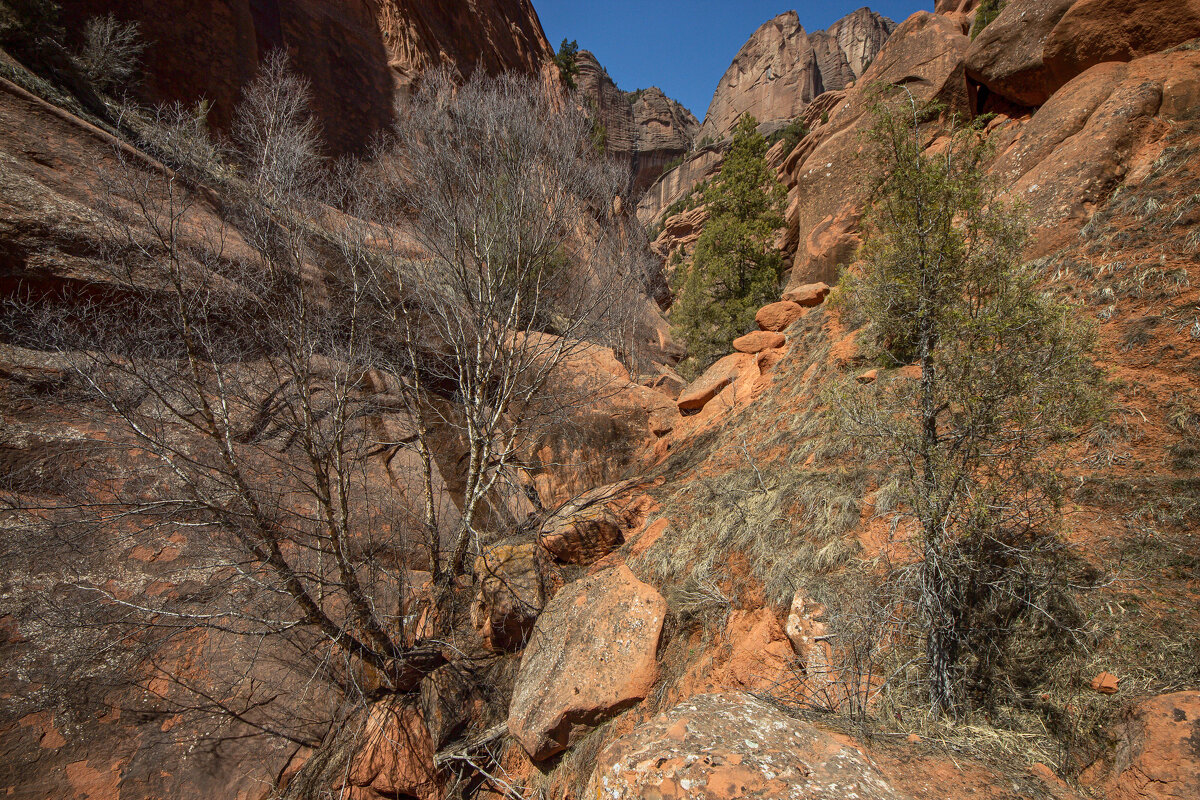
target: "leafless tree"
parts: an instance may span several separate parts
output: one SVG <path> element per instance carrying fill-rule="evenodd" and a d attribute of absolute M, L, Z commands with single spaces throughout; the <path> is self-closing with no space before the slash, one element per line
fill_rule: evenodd
<path fill-rule="evenodd" d="M 69 596 L 55 599 L 47 619 L 95 631 L 96 653 L 129 655 L 128 673 L 169 709 L 198 711 L 312 748 L 329 739 L 330 721 L 361 719 L 363 705 L 379 695 L 409 692 L 446 658 L 462 658 L 435 607 L 462 581 L 507 492 L 522 492 L 521 463 L 530 443 L 610 388 L 611 378 L 588 367 L 596 348 L 626 343 L 638 294 L 635 230 L 613 201 L 624 181 L 591 150 L 588 119 L 524 79 L 476 77 L 460 88 L 435 74 L 403 112 L 400 125 L 366 164 L 325 164 L 307 107 L 308 88 L 277 54 L 267 59 L 237 112 L 228 151 L 209 139 L 196 112 L 180 107 L 122 110 L 122 129 L 138 133 L 140 150 L 118 146 L 97 167 L 104 199 L 95 218 L 95 245 L 79 275 L 49 296 L 29 290 L 7 305 L 8 341 L 44 354 L 68 376 L 70 412 L 87 418 L 79 443 L 89 465 L 52 492 L 15 479 L 2 486 L 5 514 L 57 543 Z M 186 552 L 158 573 L 165 590 L 113 583 L 83 562 L 134 547 L 170 545 Z M 178 667 L 181 650 L 206 647 L 206 667 L 228 673 L 201 675 Z"/>
<path fill-rule="evenodd" d="M 432 472 L 433 432 L 459 440 L 466 455 L 457 478 L 462 489 L 461 514 L 444 564 L 431 542 L 433 572 L 447 576 L 462 575 L 470 549 L 480 543 L 480 507 L 507 483 L 515 485 L 523 447 L 564 421 L 564 414 L 612 388 L 586 368 L 594 348 L 627 342 L 640 285 L 632 224 L 619 214 L 622 176 L 592 150 L 588 117 L 526 78 L 476 76 L 456 87 L 445 72 L 426 77 L 420 91 L 399 113 L 399 122 L 360 180 L 359 216 L 375 223 L 355 248 L 401 341 L 388 368 L 400 378 L 411 414 L 418 420 L 417 441 L 427 477 Z"/>

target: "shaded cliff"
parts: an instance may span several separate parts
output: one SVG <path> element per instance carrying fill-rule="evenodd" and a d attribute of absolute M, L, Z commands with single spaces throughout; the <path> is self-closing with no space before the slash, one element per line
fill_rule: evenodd
<path fill-rule="evenodd" d="M 395 95 L 404 95 L 424 70 L 442 65 L 464 75 L 479 67 L 493 73 L 511 70 L 536 74 L 552 52 L 529 0 L 470 0 L 460 3 L 425 3 L 414 0 L 292 0 L 214 0 L 205 3 L 176 0 L 62 0 L 64 27 L 78 35 L 87 17 L 110 12 L 122 20 L 136 20 L 148 44 L 140 96 L 148 102 L 196 101 L 204 97 L 211 102 L 210 120 L 219 128 L 227 128 L 242 87 L 252 78 L 262 57 L 273 48 L 287 48 L 298 70 L 312 82 L 314 106 L 332 153 L 358 152 L 391 117 Z"/>

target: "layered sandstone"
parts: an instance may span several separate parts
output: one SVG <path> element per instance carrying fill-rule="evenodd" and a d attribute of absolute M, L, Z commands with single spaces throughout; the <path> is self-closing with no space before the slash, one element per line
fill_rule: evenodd
<path fill-rule="evenodd" d="M 793 119 L 811 101 L 822 92 L 841 89 L 859 77 L 877 54 L 895 26 L 893 22 L 864 7 L 840 20 L 827 30 L 809 34 L 804 30 L 795 11 L 785 12 L 763 24 L 742 47 L 717 86 L 699 137 L 724 138 L 744 113 L 751 113 L 760 123 Z"/>
<path fill-rule="evenodd" d="M 491 74 L 511 70 L 535 75 L 552 53 L 530 0 L 472 0 L 451 4 L 403 0 L 345 3 L 332 0 L 219 0 L 199 3 L 182 0 L 62 0 L 66 29 L 79 32 L 89 16 L 113 12 L 119 19 L 137 21 L 147 46 L 141 96 L 150 102 L 194 102 L 205 97 L 212 105 L 209 119 L 220 128 L 228 127 L 242 87 L 252 79 L 263 56 L 272 49 L 286 48 L 299 71 L 312 82 L 313 105 L 332 153 L 358 152 L 391 117 L 394 99 L 408 93 L 417 79 L 429 68 L 444 66 L 463 76 L 480 67 Z"/>
<path fill-rule="evenodd" d="M 639 195 L 657 179 L 666 165 L 688 153 L 700 125 L 690 111 L 655 87 L 634 92 L 625 92 L 619 89 L 591 52 L 582 49 L 577 56 L 578 75 L 575 80 L 581 95 L 594 113 L 602 135 L 604 151 L 610 158 L 629 164 L 632 193 Z"/>

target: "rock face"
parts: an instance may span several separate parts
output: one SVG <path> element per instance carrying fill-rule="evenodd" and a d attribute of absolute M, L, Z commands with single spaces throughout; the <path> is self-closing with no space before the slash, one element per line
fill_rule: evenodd
<path fill-rule="evenodd" d="M 616 800 L 654 797 L 699 800 L 727 800 L 756 798 L 776 800 L 806 800 L 856 798 L 863 800 L 898 800 L 902 798 L 859 750 L 805 722 L 791 718 L 749 695 L 736 693 L 698 696 L 645 723 L 601 751 L 585 796 Z"/>
<path fill-rule="evenodd" d="M 839 267 L 850 261 L 859 243 L 856 232 L 862 197 L 854 189 L 861 175 L 857 156 L 864 147 L 861 132 L 871 125 L 866 87 L 875 83 L 904 84 L 919 103 L 938 99 L 954 111 L 967 110 L 967 87 L 963 71 L 963 56 L 971 42 L 957 23 L 948 17 L 918 11 L 896 28 L 854 88 L 842 95 L 825 95 L 838 101 L 826 111 L 826 117 L 793 152 L 784 165 L 790 191 L 787 215 L 788 237 L 796 240 L 796 253 L 788 288 L 816 282 L 835 283 Z"/>
<path fill-rule="evenodd" d="M 655 87 L 634 92 L 621 92 L 590 51 L 580 50 L 577 56 L 578 75 L 576 81 L 581 94 L 593 109 L 599 123 L 603 126 L 605 153 L 612 158 L 630 164 L 633 195 L 640 195 L 662 174 L 664 166 L 689 152 L 700 124 L 687 109 Z"/>
<path fill-rule="evenodd" d="M 63 0 L 63 21 L 68 30 L 82 31 L 84 19 L 111 11 L 121 20 L 136 20 L 149 46 L 145 54 L 144 99 L 154 102 L 194 102 L 203 97 L 212 102 L 211 122 L 227 129 L 242 87 L 252 78 L 262 57 L 273 48 L 287 48 L 296 68 L 312 82 L 314 108 L 332 153 L 360 151 L 376 131 L 390 120 L 395 95 L 404 96 L 425 70 L 443 65 L 465 76 L 478 66 L 493 74 L 508 69 L 536 75 L 552 53 L 530 0 L 465 0 L 459 3 L 432 3 L 419 0 L 375 0 L 371 2 L 336 2 L 332 0 L 216 0 L 198 3 L 187 0 Z"/>
<path fill-rule="evenodd" d="M 637 579 L 624 564 L 568 585 L 548 603 L 536 625 L 517 674 L 508 720 L 509 730 L 534 761 L 541 761 L 565 749 L 580 735 L 610 715 L 646 696 L 656 678 L 656 653 L 667 604 L 655 589 Z"/>
<path fill-rule="evenodd" d="M 997 17 L 977 36 L 967 55 L 966 66 L 969 77 L 990 91 L 1020 105 L 1039 106 L 1064 85 L 1093 66 L 1108 61 L 1127 61 L 1157 52 L 1200 35 L 1200 0 L 1178 0 L 1168 3 L 1151 0 L 1010 0 Z"/>
<path fill-rule="evenodd" d="M 726 137 L 743 113 L 751 113 L 760 123 L 792 119 L 818 95 L 825 91 L 841 89 L 859 77 L 884 44 L 896 24 L 864 7 L 837 22 L 826 31 L 806 34 L 795 11 L 785 12 L 763 24 L 743 46 L 718 84 L 699 135 L 719 139 Z"/>
<path fill-rule="evenodd" d="M 1185 691 L 1151 698 L 1138 705 L 1118 732 L 1116 750 L 1110 762 L 1090 768 L 1083 774 L 1084 781 L 1095 782 L 1109 800 L 1182 800 L 1195 797 L 1200 790 L 1200 704 L 1200 692 Z M 1098 773 L 1104 777 L 1096 782 Z"/>

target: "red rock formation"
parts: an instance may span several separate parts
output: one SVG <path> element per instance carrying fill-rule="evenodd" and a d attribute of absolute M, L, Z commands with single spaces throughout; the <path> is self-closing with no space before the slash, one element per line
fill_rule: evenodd
<path fill-rule="evenodd" d="M 62 0 L 67 29 L 80 32 L 86 17 L 111 12 L 123 20 L 136 20 L 150 45 L 145 53 L 143 98 L 155 102 L 210 100 L 212 122 L 226 129 L 243 86 L 252 78 L 263 55 L 273 48 L 286 47 L 299 71 L 312 82 L 315 110 L 332 153 L 357 151 L 391 118 L 394 96 L 403 96 L 426 69 L 443 65 L 466 75 L 478 66 L 492 73 L 510 69 L 536 74 L 552 52 L 529 0 L 466 0 L 456 3 L 430 3 L 417 0 L 293 0 L 214 0 L 205 3 L 182 0 Z"/>
<path fill-rule="evenodd" d="M 899 800 L 903 797 L 862 753 L 844 740 L 787 715 L 745 693 L 699 695 L 644 723 L 600 752 L 585 796 L 624 800 L 651 797 L 694 797 L 709 800 L 832 800 L 851 797 L 867 800 Z"/>
<path fill-rule="evenodd" d="M 761 123 L 790 120 L 823 91 L 840 89 L 861 75 L 887 39 L 896 24 L 864 7 L 840 20 L 826 31 L 806 34 L 795 11 L 785 12 L 763 24 L 743 46 L 718 84 L 699 135 L 719 139 L 728 134 L 742 114 L 750 113 Z"/>
<path fill-rule="evenodd" d="M 663 166 L 689 152 L 699 126 L 694 116 L 678 102 L 666 97 L 657 87 L 626 93 L 619 89 L 590 51 L 580 50 L 577 57 L 579 73 L 575 80 L 581 96 L 592 109 L 603 131 L 605 154 L 612 158 L 628 162 L 631 172 L 631 187 L 634 195 L 639 196 L 662 174 Z"/>
<path fill-rule="evenodd" d="M 605 717 L 647 696 L 657 674 L 655 657 L 666 609 L 665 601 L 654 588 L 638 580 L 624 564 L 568 585 L 553 598 L 540 616 L 516 677 L 507 728 L 535 762 L 560 752 Z"/>
<path fill-rule="evenodd" d="M 1158 0 L 1010 0 L 997 17 L 977 37 L 967 55 L 966 68 L 970 78 L 1003 98 L 1025 106 L 1039 106 L 1064 85 L 1093 66 L 1108 61 L 1127 61 L 1159 51 L 1200 35 L 1200 0 L 1179 0 L 1167 4 Z"/>

